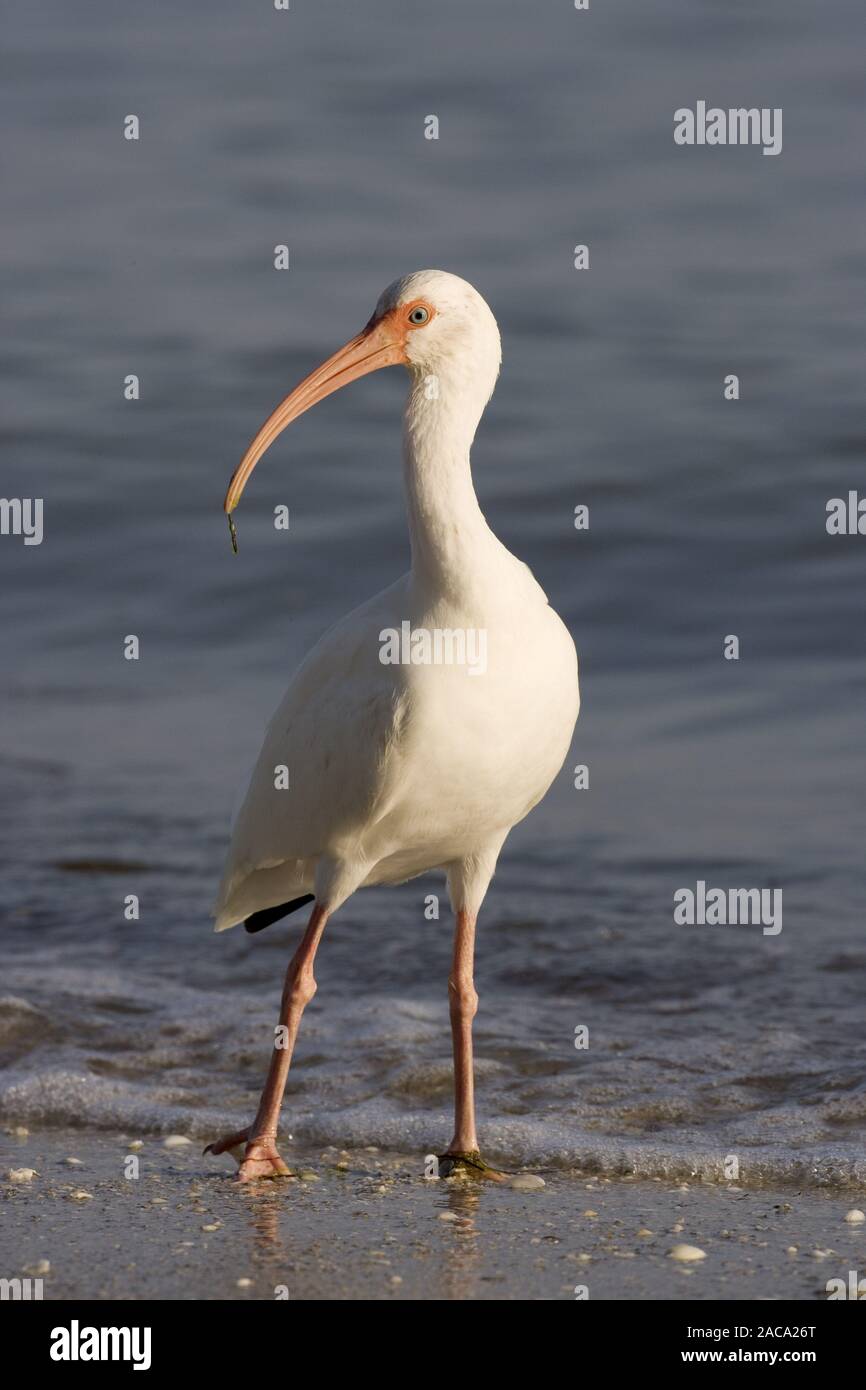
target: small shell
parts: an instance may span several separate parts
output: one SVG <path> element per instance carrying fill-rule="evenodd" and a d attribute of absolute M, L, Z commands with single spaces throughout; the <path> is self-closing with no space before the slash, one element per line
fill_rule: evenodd
<path fill-rule="evenodd" d="M 545 1185 L 544 1179 L 537 1175 L 527 1173 L 525 1174 L 518 1174 L 510 1180 L 510 1188 L 524 1191 L 532 1191 L 542 1189 Z"/>
<path fill-rule="evenodd" d="M 702 1260 L 706 1257 L 706 1253 L 698 1247 L 684 1243 L 679 1243 L 672 1248 L 668 1253 L 669 1257 L 680 1262 L 694 1262 Z"/>

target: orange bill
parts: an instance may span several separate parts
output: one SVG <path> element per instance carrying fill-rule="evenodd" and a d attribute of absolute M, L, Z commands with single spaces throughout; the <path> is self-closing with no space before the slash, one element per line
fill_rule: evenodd
<path fill-rule="evenodd" d="M 323 363 L 291 392 L 274 411 L 255 436 L 231 479 L 223 507 L 231 520 L 231 514 L 238 505 L 245 486 L 257 462 L 285 428 L 314 405 L 342 387 L 375 370 L 405 362 L 405 326 L 399 322 L 396 311 L 392 311 L 367 325 L 364 330 Z"/>

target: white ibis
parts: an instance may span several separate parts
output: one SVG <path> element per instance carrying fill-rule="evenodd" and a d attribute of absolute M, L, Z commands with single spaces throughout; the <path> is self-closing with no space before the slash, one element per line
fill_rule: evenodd
<path fill-rule="evenodd" d="M 470 473 L 470 445 L 498 374 L 502 354 L 496 322 L 486 302 L 470 284 L 447 272 L 427 270 L 398 279 L 382 295 L 366 327 L 294 389 L 261 427 L 232 478 L 224 504 L 229 519 L 258 460 L 290 422 L 338 388 L 382 367 L 403 364 L 410 374 L 403 435 L 403 468 L 411 546 L 411 570 L 328 630 L 298 668 L 268 730 L 234 829 L 216 908 L 217 932 L 242 922 L 253 931 L 312 901 L 309 923 L 287 969 L 273 1055 L 256 1117 L 250 1127 L 207 1146 L 214 1154 L 244 1146 L 239 1179 L 290 1174 L 276 1146 L 280 1108 L 302 1014 L 315 992 L 314 959 L 328 919 L 362 886 L 398 884 L 434 869 L 444 869 L 457 926 L 448 985 L 455 1075 L 455 1130 L 439 1173 L 502 1177 L 481 1160 L 476 1133 L 473 1086 L 472 1023 L 477 1007 L 473 968 L 476 920 L 508 832 L 541 800 L 565 761 L 579 707 L 577 659 L 571 636 L 529 570 L 493 534 L 480 510 Z"/>

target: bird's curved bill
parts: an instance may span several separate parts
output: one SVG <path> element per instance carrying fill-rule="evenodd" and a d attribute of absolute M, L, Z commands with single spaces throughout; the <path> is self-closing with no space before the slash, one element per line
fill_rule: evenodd
<path fill-rule="evenodd" d="M 256 464 L 286 426 L 327 396 L 360 377 L 380 368 L 405 362 L 404 343 L 392 315 L 387 315 L 373 322 L 324 362 L 288 395 L 265 422 L 251 443 L 231 479 L 223 507 L 231 520 L 231 514 L 237 506 L 245 486 Z"/>

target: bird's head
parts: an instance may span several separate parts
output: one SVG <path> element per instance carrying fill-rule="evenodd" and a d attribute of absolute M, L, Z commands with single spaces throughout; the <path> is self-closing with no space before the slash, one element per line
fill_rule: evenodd
<path fill-rule="evenodd" d="M 501 345 L 496 321 L 485 300 L 467 281 L 445 271 L 427 270 L 411 274 L 396 281 L 382 293 L 367 329 L 382 324 L 399 339 L 402 347 L 401 361 L 412 370 L 425 374 L 449 373 L 457 369 L 490 377 L 491 391 L 501 362 Z"/>
<path fill-rule="evenodd" d="M 444 271 L 428 270 L 413 273 L 396 281 L 383 292 L 366 327 L 309 375 L 283 400 L 257 433 L 232 477 L 223 507 L 230 517 L 257 462 L 287 425 L 331 393 L 364 375 L 386 366 L 405 365 L 415 377 L 441 381 L 443 393 L 470 385 L 483 405 L 493 391 L 501 360 L 500 340 L 496 322 L 486 302 L 467 281 Z"/>

